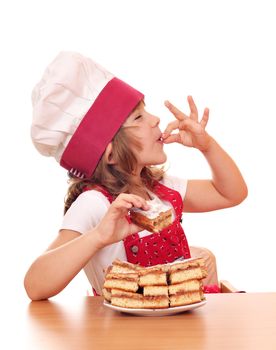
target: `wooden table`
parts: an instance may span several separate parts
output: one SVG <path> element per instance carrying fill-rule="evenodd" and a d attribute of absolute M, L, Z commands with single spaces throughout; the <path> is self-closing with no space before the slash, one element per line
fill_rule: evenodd
<path fill-rule="evenodd" d="M 203 307 L 177 315 L 161 317 L 144 317 L 134 316 L 113 311 L 103 306 L 103 299 L 99 297 L 86 297 L 72 300 L 31 302 L 24 305 L 23 313 L 14 320 L 13 328 L 14 337 L 21 342 L 18 349 L 55 350 L 110 349 L 114 350 L 133 349 L 168 349 L 172 350 L 183 349 L 229 349 L 234 350 L 241 349 L 276 350 L 276 293 L 225 293 L 207 295 L 207 302 Z"/>

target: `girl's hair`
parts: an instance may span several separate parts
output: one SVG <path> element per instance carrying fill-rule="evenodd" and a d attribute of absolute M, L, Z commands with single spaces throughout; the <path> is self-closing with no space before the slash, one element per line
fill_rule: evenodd
<path fill-rule="evenodd" d="M 69 187 L 65 200 L 64 215 L 72 204 L 82 192 L 88 188 L 98 190 L 103 187 L 114 197 L 118 196 L 121 193 L 128 193 L 130 188 L 134 188 L 135 186 L 132 175 L 137 164 L 137 160 L 132 149 L 135 148 L 140 151 L 142 147 L 138 139 L 134 138 L 130 130 L 126 131 L 127 128 L 121 127 L 120 129 L 113 139 L 112 144 L 112 155 L 115 164 L 108 164 L 103 155 L 96 168 L 91 178 L 82 179 L 76 178 L 69 174 Z M 142 180 L 145 186 L 152 190 L 155 181 L 159 181 L 163 178 L 164 172 L 164 168 L 150 167 L 144 167 L 141 173 Z"/>

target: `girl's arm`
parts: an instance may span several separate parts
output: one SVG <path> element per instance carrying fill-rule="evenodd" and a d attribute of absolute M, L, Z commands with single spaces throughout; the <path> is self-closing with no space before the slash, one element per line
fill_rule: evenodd
<path fill-rule="evenodd" d="M 183 204 L 184 211 L 189 212 L 203 212 L 231 207 L 239 204 L 247 197 L 247 187 L 243 178 L 238 168 L 235 163 L 227 153 L 218 145 L 216 141 L 212 139 L 209 146 L 208 150 L 202 152 L 210 166 L 212 173 L 212 179 L 208 180 L 188 180 L 187 189 Z"/>
<path fill-rule="evenodd" d="M 209 116 L 209 110 L 205 109 L 201 121 L 198 121 L 198 114 L 196 106 L 191 96 L 189 96 L 188 100 L 191 112 L 189 117 L 180 111 L 168 101 L 165 103 L 168 108 L 174 115 L 176 119 L 168 125 L 163 135 L 164 143 L 168 143 L 177 142 L 189 147 L 193 147 L 199 149 L 209 164 L 212 172 L 212 179 L 200 180 L 189 180 L 186 193 L 183 204 L 183 210 L 189 212 L 201 212 L 215 210 L 233 206 L 238 204 L 246 198 L 247 194 L 247 187 L 243 178 L 236 164 L 231 158 L 221 147 L 205 130 Z M 175 130 L 179 131 L 175 135 L 171 132 Z"/>
<path fill-rule="evenodd" d="M 45 253 L 38 257 L 30 267 L 26 274 L 24 281 L 25 288 L 28 295 L 32 300 L 39 300 L 46 299 L 55 295 L 62 291 L 94 255 L 97 251 L 110 244 L 120 241 L 130 234 L 142 230 L 137 226 L 129 223 L 126 218 L 129 209 L 133 206 L 147 210 L 148 206 L 145 200 L 139 196 L 127 194 L 120 194 L 117 198 L 110 206 L 107 212 L 97 226 L 83 235 L 75 231 L 69 230 L 61 230 L 58 236 Z"/>
<path fill-rule="evenodd" d="M 86 264 L 89 260 L 98 250 L 97 232 L 92 232 L 82 235 L 76 231 L 66 230 L 61 230 L 57 238 L 46 251 L 33 262 L 26 274 L 24 281 L 24 286 L 29 297 L 33 300 L 39 300 L 46 299 L 55 295 L 62 291 Z"/>

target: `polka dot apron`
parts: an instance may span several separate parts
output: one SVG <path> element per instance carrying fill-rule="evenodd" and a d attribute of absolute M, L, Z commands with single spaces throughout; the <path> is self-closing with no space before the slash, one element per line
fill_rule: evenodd
<path fill-rule="evenodd" d="M 153 233 L 144 237 L 140 237 L 138 233 L 132 234 L 124 239 L 124 245 L 128 262 L 135 264 L 139 264 L 142 266 L 155 266 L 153 265 L 168 263 L 174 261 L 179 258 L 183 258 L 186 259 L 191 257 L 187 240 L 181 224 L 183 202 L 180 193 L 173 190 L 157 182 L 156 182 L 153 191 L 161 200 L 170 202 L 174 209 L 175 214 L 175 218 L 172 224 L 158 233 Z M 113 197 L 103 188 L 99 190 L 106 196 L 110 203 L 113 201 Z"/>

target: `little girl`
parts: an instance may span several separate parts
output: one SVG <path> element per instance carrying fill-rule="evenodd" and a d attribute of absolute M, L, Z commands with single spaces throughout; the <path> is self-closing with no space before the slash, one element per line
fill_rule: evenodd
<path fill-rule="evenodd" d="M 202 119 L 198 119 L 198 112 L 192 97 L 188 97 L 190 115 L 186 115 L 169 102 L 164 103 L 175 118 L 162 133 L 159 127 L 160 119 L 146 111 L 143 94 L 117 78 L 92 60 L 74 52 L 61 52 L 47 68 L 41 80 L 34 89 L 32 98 L 34 111 L 31 134 L 34 145 L 41 154 L 55 157 L 62 167 L 68 170 L 70 178 L 70 185 L 65 204 L 65 214 L 58 236 L 48 249 L 33 262 L 25 277 L 25 286 L 27 293 L 32 300 L 45 299 L 58 294 L 83 268 L 96 294 L 100 295 L 104 279 L 104 270 L 116 258 L 145 266 L 171 262 L 180 258 L 188 258 L 192 255 L 181 224 L 182 212 L 204 212 L 234 206 L 244 200 L 247 195 L 247 187 L 238 168 L 229 156 L 205 130 L 208 121 L 209 111 L 205 108 Z M 186 180 L 166 175 L 163 169 L 155 166 L 165 163 L 167 158 L 163 146 L 174 142 L 198 149 L 206 159 L 212 171 L 212 179 L 200 180 Z M 130 222 L 128 212 L 133 207 L 149 210 L 149 201 L 157 197 L 173 208 L 174 218 L 173 223 L 159 233 L 151 233 Z"/>

